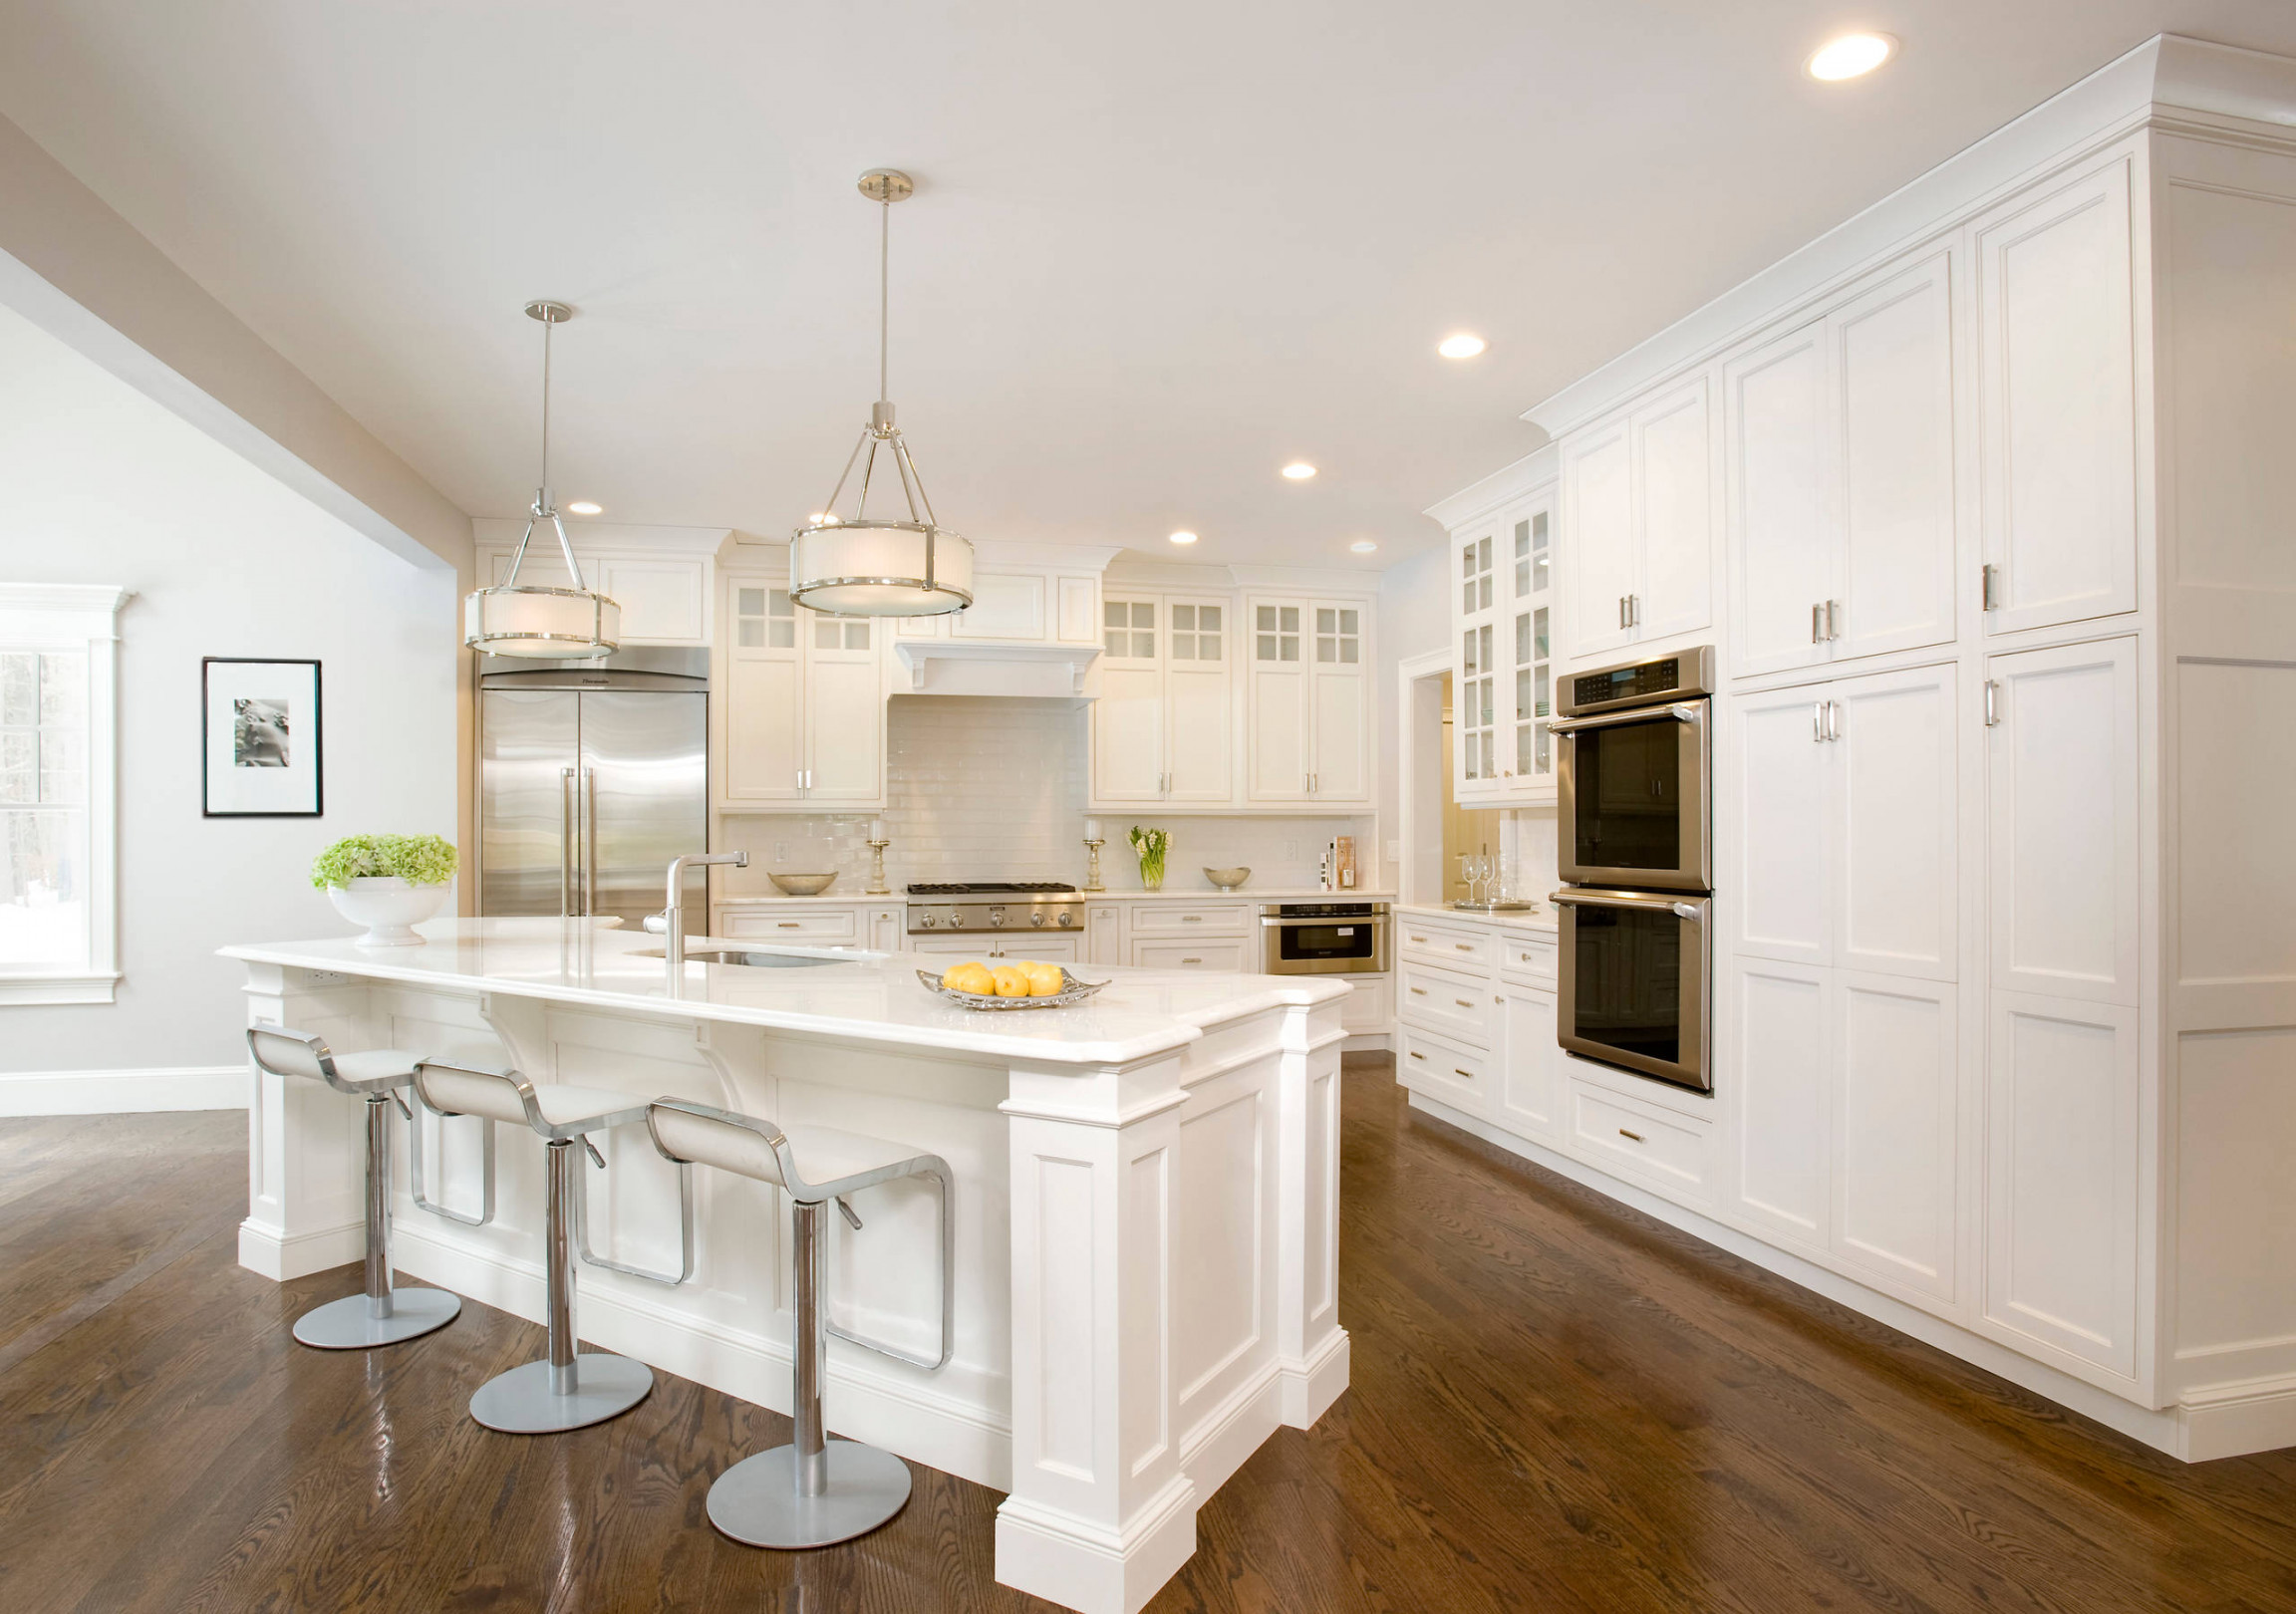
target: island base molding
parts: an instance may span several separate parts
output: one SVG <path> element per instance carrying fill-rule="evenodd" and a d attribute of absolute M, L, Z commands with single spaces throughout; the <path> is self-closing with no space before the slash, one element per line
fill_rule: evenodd
<path fill-rule="evenodd" d="M 2132 1402 L 2000 1343 L 1577 1160 L 1414 1092 L 1407 1099 L 1412 1109 L 1579 1184 L 2035 1394 L 2183 1462 L 2196 1463 L 2296 1446 L 2296 1374 L 2196 1387 L 2168 1406 L 2153 1409 Z"/>

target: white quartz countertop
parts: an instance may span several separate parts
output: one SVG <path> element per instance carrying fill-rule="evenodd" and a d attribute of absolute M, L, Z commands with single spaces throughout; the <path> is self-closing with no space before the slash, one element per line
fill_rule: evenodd
<path fill-rule="evenodd" d="M 750 951 L 832 959 L 818 966 L 766 967 L 688 961 L 681 992 L 673 998 L 661 956 L 662 938 L 590 919 L 440 919 L 419 927 L 425 945 L 369 949 L 352 939 L 241 944 L 219 949 L 222 955 L 250 962 L 323 970 L 436 988 L 487 991 L 705 1020 L 744 1023 L 858 1040 L 1052 1064 L 1087 1066 L 1134 1061 L 1187 1044 L 1209 1027 L 1266 1008 L 1328 1001 L 1348 988 L 1327 976 L 1279 977 L 1186 970 L 1078 966 L 1085 979 L 1107 979 L 1107 989 L 1084 1003 L 1049 1010 L 968 1010 L 933 994 L 917 979 L 920 967 L 939 973 L 947 958 L 691 939 L 689 946 L 723 945 Z"/>
<path fill-rule="evenodd" d="M 1133 889 L 1074 894 L 1089 902 L 1200 902 L 1237 900 L 1253 902 L 1393 901 L 1393 892 L 1364 889 L 1330 892 L 1315 888 L 1249 888 L 1229 892 L 1207 886 L 1190 889 L 1168 889 L 1152 893 Z M 716 906 L 851 906 L 920 903 L 939 905 L 955 900 L 994 901 L 986 894 L 976 898 L 909 898 L 901 893 L 871 895 L 834 892 L 811 898 L 794 898 L 768 894 L 745 894 L 717 898 Z M 1015 894 L 1013 901 L 1025 901 L 1030 894 Z"/>
<path fill-rule="evenodd" d="M 1558 928 L 1553 905 L 1542 902 L 1534 912 L 1483 913 L 1453 909 L 1446 906 L 1421 904 L 1397 905 L 1393 911 L 1398 915 L 1491 929 L 1525 929 L 1554 933 Z"/>

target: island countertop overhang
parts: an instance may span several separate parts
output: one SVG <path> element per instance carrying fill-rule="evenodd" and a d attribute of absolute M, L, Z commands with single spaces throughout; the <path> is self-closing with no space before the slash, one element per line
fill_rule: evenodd
<path fill-rule="evenodd" d="M 333 972 L 435 989 L 490 992 L 673 1017 L 762 1026 L 791 1032 L 1052 1066 L 1102 1068 L 1157 1057 L 1200 1039 L 1206 1027 L 1282 1005 L 1310 1005 L 1344 996 L 1346 983 L 1327 977 L 1282 977 L 1094 966 L 1086 973 L 1109 978 L 1109 989 L 1084 1004 L 1038 1011 L 968 1010 L 933 996 L 916 974 L 948 965 L 945 957 L 739 942 L 741 949 L 830 959 L 819 966 L 787 970 L 688 961 L 681 994 L 671 996 L 664 960 L 643 955 L 660 947 L 660 938 L 589 920 L 521 919 L 441 919 L 420 927 L 426 945 L 387 949 L 362 946 L 353 938 L 245 943 L 218 948 L 220 955 L 251 963 Z"/>

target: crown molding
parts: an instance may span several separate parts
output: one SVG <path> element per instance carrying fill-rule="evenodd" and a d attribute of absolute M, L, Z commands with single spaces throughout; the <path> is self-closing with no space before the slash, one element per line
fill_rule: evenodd
<path fill-rule="evenodd" d="M 1555 481 L 1559 474 L 1559 456 L 1556 443 L 1550 442 L 1494 473 L 1427 507 L 1423 512 L 1447 531 L 1482 517 Z"/>

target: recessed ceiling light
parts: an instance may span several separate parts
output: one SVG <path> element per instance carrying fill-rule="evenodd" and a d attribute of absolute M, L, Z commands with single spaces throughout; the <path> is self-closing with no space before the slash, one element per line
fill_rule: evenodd
<path fill-rule="evenodd" d="M 1358 554 L 1367 554 L 1375 552 L 1379 546 L 1375 541 L 1366 539 L 1354 541 L 1349 547 L 1351 551 Z"/>
<path fill-rule="evenodd" d="M 1893 36 L 1876 33 L 1855 33 L 1843 36 L 1826 44 L 1809 58 L 1805 68 L 1812 78 L 1829 82 L 1847 80 L 1865 75 L 1884 65 L 1895 53 L 1898 43 Z"/>
<path fill-rule="evenodd" d="M 569 502 L 567 506 L 569 513 L 587 516 L 601 514 L 603 507 L 598 502 L 587 500 L 575 500 Z"/>
<path fill-rule="evenodd" d="M 1459 360 L 1474 358 L 1486 352 L 1487 342 L 1479 336 L 1469 333 L 1458 333 L 1445 338 L 1438 346 L 1437 352 L 1445 358 Z"/>
<path fill-rule="evenodd" d="M 1303 461 L 1294 461 L 1284 466 L 1281 473 L 1284 477 L 1296 481 L 1310 479 L 1317 474 L 1316 467 Z"/>
<path fill-rule="evenodd" d="M 1180 530 L 1169 534 L 1169 541 L 1178 545 L 1192 545 L 1198 541 L 1198 536 L 1194 531 Z"/>

